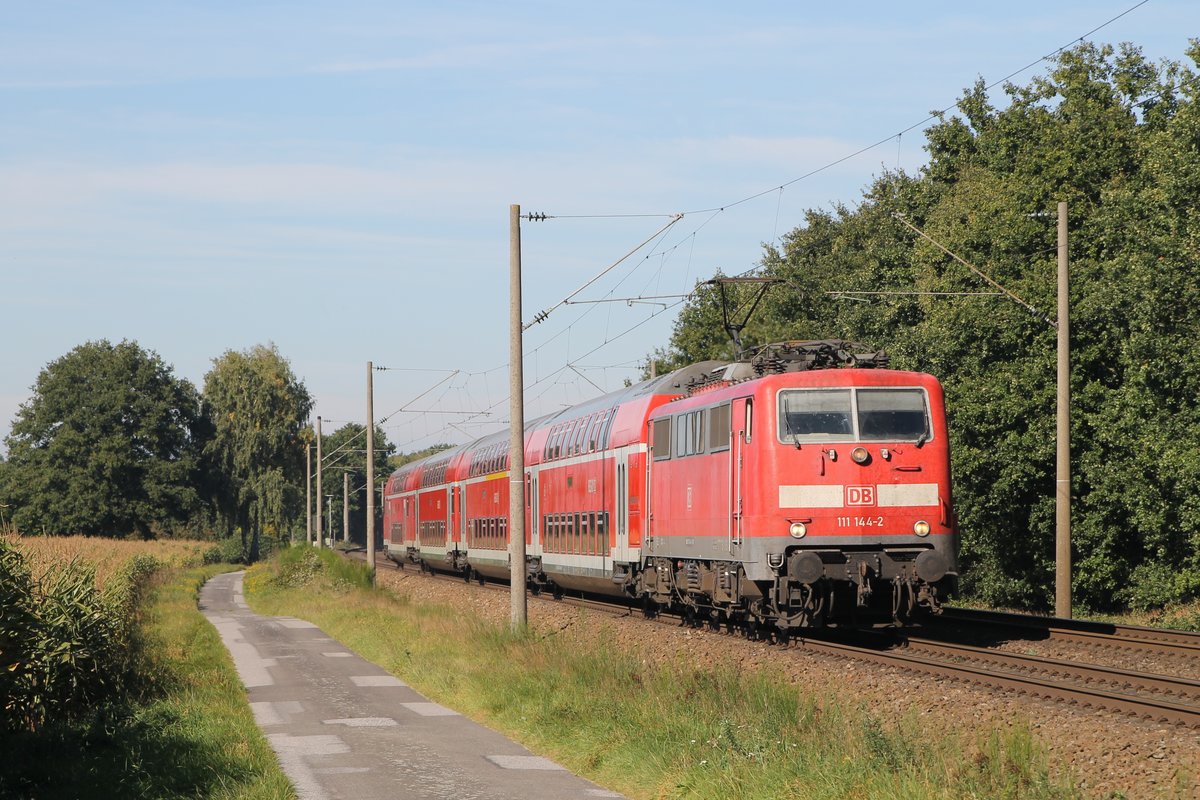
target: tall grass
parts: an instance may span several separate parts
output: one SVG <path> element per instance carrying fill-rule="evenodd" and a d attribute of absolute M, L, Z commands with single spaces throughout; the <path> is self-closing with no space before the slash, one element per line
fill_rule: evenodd
<path fill-rule="evenodd" d="M 22 684 L 3 686 L 11 723 L 0 728 L 4 764 L 0 771 L 0 797 L 49 799 L 210 797 L 215 798 L 291 798 L 295 795 L 253 720 L 238 676 L 216 632 L 197 610 L 197 591 L 204 580 L 228 566 L 165 570 L 151 543 L 119 567 L 109 569 L 102 587 L 97 584 L 94 566 L 75 554 L 56 567 L 44 559 L 40 577 L 31 573 L 27 559 L 8 542 L 0 541 L 0 660 L 0 682 L 18 675 Z M 23 637 L 36 643 L 35 648 L 18 647 Z M 23 650 L 34 655 L 12 658 Z"/>
<path fill-rule="evenodd" d="M 1027 729 L 981 731 L 974 739 L 932 730 L 917 717 L 889 718 L 866 706 L 815 696 L 778 681 L 768 668 L 743 673 L 724 668 L 698 669 L 681 660 L 664 664 L 643 656 L 625 628 L 611 627 L 589 637 L 509 632 L 506 628 L 466 618 L 454 610 L 366 588 L 343 573 L 358 568 L 329 554 L 304 554 L 251 568 L 246 581 L 247 600 L 262 613 L 302 616 L 430 696 L 512 736 L 591 779 L 634 798 L 885 798 L 1074 798 L 1079 795 L 1069 783 L 1051 779 L 1045 758 Z"/>

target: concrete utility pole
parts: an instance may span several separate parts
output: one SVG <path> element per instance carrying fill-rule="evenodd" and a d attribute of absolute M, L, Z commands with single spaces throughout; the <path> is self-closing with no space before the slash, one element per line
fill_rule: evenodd
<path fill-rule="evenodd" d="M 349 538 L 349 497 L 350 491 L 349 487 L 350 479 L 350 471 L 346 469 L 343 473 L 344 478 L 343 497 L 343 542 L 348 542 Z"/>
<path fill-rule="evenodd" d="M 524 628 L 527 624 L 524 464 L 523 359 L 522 300 L 520 230 L 520 206 L 514 203 L 510 208 L 510 407 L 511 435 L 510 442 L 508 531 L 510 540 L 510 580 L 511 626 L 514 631 Z"/>
<path fill-rule="evenodd" d="M 307 545 L 311 546 L 313 542 L 313 527 L 312 523 L 313 519 L 312 496 L 312 445 L 307 443 L 306 448 L 306 541 Z"/>
<path fill-rule="evenodd" d="M 332 500 L 334 496 L 333 494 L 329 494 L 325 496 L 326 498 L 326 508 L 327 522 L 326 527 L 329 532 L 330 540 L 331 546 L 335 540 L 335 538 L 332 533 Z"/>
<path fill-rule="evenodd" d="M 317 547 L 321 548 L 324 544 L 323 537 L 321 501 L 323 494 L 322 471 L 322 446 L 321 417 L 318 415 L 316 426 L 317 467 L 316 476 L 316 496 L 317 500 L 316 517 L 316 532 Z"/>
<path fill-rule="evenodd" d="M 1057 252 L 1058 269 L 1057 274 L 1057 390 L 1056 505 L 1056 616 L 1069 619 L 1072 615 L 1071 584 L 1071 513 L 1070 420 L 1069 295 L 1067 202 L 1059 202 L 1058 207 Z"/>
<path fill-rule="evenodd" d="M 367 562 L 372 584 L 375 580 L 375 486 L 374 463 L 374 429 L 373 406 L 373 362 L 369 361 L 367 367 L 367 438 L 366 471 L 367 495 L 366 514 Z"/>

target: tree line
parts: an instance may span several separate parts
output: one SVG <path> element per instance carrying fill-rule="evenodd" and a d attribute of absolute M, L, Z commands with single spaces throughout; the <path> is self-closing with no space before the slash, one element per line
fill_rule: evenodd
<path fill-rule="evenodd" d="M 38 376 L 30 398 L 19 408 L 5 443 L 9 457 L 0 463 L 0 505 L 6 506 L 6 521 L 20 532 L 120 536 L 212 535 L 237 541 L 244 558 L 256 559 L 260 545 L 305 532 L 306 450 L 316 439 L 308 420 L 314 404 L 307 389 L 274 345 L 227 352 L 213 361 L 201 391 L 173 371 L 159 355 L 127 340 L 116 344 L 103 340 L 84 343 L 47 365 Z M 326 470 L 319 494 L 334 494 L 341 506 L 343 469 L 356 470 L 357 489 L 366 471 L 365 443 L 353 449 L 347 443 L 364 437 L 365 426 L 350 423 L 323 438 L 324 452 L 338 451 L 335 469 Z M 376 429 L 376 475 L 385 476 L 392 448 L 382 430 Z M 352 511 L 362 514 L 361 490 Z"/>
<path fill-rule="evenodd" d="M 1149 63 L 1134 46 L 1109 47 L 1084 44 L 1060 54 L 1046 73 L 1023 85 L 1005 84 L 1003 102 L 993 102 L 981 80 L 927 131 L 928 164 L 915 174 L 890 170 L 875 178 L 856 205 L 810 210 L 778 246 L 767 246 L 753 275 L 778 279 L 743 333 L 748 345 L 791 339 L 847 338 L 887 349 L 896 368 L 932 372 L 946 387 L 952 442 L 953 486 L 960 529 L 965 587 L 976 598 L 995 605 L 1047 609 L 1053 602 L 1056 350 L 1052 318 L 1056 305 L 1056 205 L 1069 203 L 1074 596 L 1090 608 L 1150 607 L 1200 596 L 1200 360 L 1196 356 L 1200 324 L 1200 112 L 1196 71 L 1177 62 Z M 718 291 L 702 285 L 679 315 L 669 346 L 655 353 L 660 369 L 729 354 Z M 988 294 L 993 288 L 900 221 L 919 228 L 1036 309 Z M 1193 40 L 1187 58 L 1200 64 L 1200 44 Z"/>

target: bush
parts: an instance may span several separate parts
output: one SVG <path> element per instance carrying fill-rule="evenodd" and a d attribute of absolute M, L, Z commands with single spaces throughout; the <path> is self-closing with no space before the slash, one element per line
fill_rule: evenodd
<path fill-rule="evenodd" d="M 1188 601 L 1200 594 L 1200 574 L 1192 570 L 1156 562 L 1147 562 L 1135 567 L 1130 577 L 1130 586 L 1122 593 L 1131 608 L 1141 611 L 1161 608 L 1173 602 Z"/>
<path fill-rule="evenodd" d="M 255 580 L 262 580 L 282 588 L 301 588 L 322 580 L 336 591 L 342 592 L 352 588 L 370 588 L 372 584 L 369 571 L 364 563 L 346 559 L 331 550 L 308 547 L 295 547 L 280 550 L 269 569 L 265 573 L 253 574 Z"/>
<path fill-rule="evenodd" d="M 231 536 L 220 541 L 204 552 L 203 561 L 205 565 L 222 563 L 243 564 L 247 562 L 240 538 L 236 536 Z"/>

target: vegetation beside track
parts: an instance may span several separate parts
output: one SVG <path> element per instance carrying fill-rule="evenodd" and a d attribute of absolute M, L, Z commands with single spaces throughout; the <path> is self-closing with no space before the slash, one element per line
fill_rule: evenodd
<path fill-rule="evenodd" d="M 203 543 L 192 548 L 138 542 L 124 562 L 96 553 L 96 562 L 87 558 L 94 541 L 0 538 L 0 586 L 5 591 L 0 627 L 0 658 L 4 659 L 4 723 L 0 730 L 5 766 L 0 772 L 0 796 L 15 798 L 286 798 L 295 796 L 249 711 L 243 688 L 219 636 L 196 608 L 198 586 L 229 565 L 185 566 L 180 561 L 198 562 Z"/>
<path fill-rule="evenodd" d="M 245 584 L 246 598 L 259 613 L 306 618 L 371 661 L 375 661 L 433 699 L 505 733 L 596 782 L 635 798 L 896 798 L 1076 798 L 1078 791 L 1049 777 L 1045 758 L 1026 729 L 980 731 L 973 741 L 930 731 L 916 719 L 884 720 L 867 708 L 837 704 L 775 681 L 766 671 L 697 670 L 681 661 L 664 667 L 645 661 L 613 641 L 599 640 L 588 646 L 534 629 L 520 636 L 442 605 L 416 602 L 383 589 L 369 589 L 365 568 L 330 553 L 297 547 L 250 569 Z"/>

